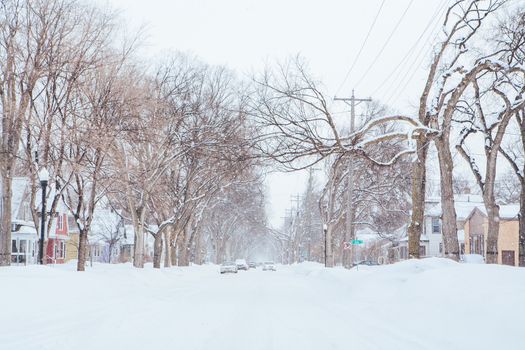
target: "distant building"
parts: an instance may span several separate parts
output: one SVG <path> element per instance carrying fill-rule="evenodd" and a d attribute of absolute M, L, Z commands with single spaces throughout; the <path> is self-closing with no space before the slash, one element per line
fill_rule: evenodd
<path fill-rule="evenodd" d="M 519 227 L 518 214 L 520 210 L 520 205 L 500 205 L 500 215 L 498 243 L 498 264 L 514 266 L 519 266 L 519 261 L 518 257 L 519 251 Z M 484 207 L 475 207 L 468 216 L 465 223 L 465 241 L 466 245 L 465 250 L 467 254 L 476 254 L 486 257 L 486 244 L 488 228 L 488 218 Z"/>
<path fill-rule="evenodd" d="M 443 248 L 442 225 L 442 214 L 441 201 L 439 197 L 427 198 L 425 205 L 425 212 L 423 230 L 420 240 L 420 257 L 441 257 L 444 255 Z M 455 205 L 457 226 L 458 230 L 457 234 L 460 247 L 460 255 L 465 254 L 465 239 L 464 226 L 467 219 L 474 208 L 480 207 L 484 208 L 484 203 L 482 197 L 478 195 L 467 194 L 455 195 Z M 400 241 L 400 259 L 408 259 L 408 238 L 405 233 L 405 237 Z"/>
<path fill-rule="evenodd" d="M 14 265 L 21 265 L 34 264 L 37 262 L 38 242 L 38 235 L 33 220 L 30 208 L 30 184 L 28 178 L 20 177 L 14 177 L 12 184 L 12 223 L 11 238 L 12 244 L 11 263 Z"/>

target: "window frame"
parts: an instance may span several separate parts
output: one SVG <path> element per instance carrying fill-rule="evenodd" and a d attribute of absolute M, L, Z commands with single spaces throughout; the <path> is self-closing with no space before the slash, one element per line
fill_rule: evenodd
<path fill-rule="evenodd" d="M 432 217 L 431 222 L 431 230 L 432 234 L 441 234 L 441 221 L 439 217 Z M 437 232 L 435 229 L 437 227 Z M 437 222 L 437 225 L 436 224 Z"/>

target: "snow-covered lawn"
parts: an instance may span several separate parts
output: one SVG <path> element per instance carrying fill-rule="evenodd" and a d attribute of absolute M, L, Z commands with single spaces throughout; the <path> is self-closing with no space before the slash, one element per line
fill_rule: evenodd
<path fill-rule="evenodd" d="M 402 350 L 417 349 L 525 349 L 525 269 L 491 265 L 459 264 L 441 259 L 428 259 L 375 267 L 361 267 L 357 270 L 325 269 L 318 264 L 308 263 L 291 266 L 278 266 L 277 272 L 264 272 L 260 270 L 241 271 L 237 274 L 219 275 L 217 266 L 200 266 L 154 270 L 150 267 L 137 271 L 129 265 L 97 265 L 83 273 L 74 272 L 74 265 L 47 267 L 34 266 L 0 268 L 0 350 L 51 349 L 55 350 L 134 349 L 197 349 L 238 350 L 374 349 Z"/>

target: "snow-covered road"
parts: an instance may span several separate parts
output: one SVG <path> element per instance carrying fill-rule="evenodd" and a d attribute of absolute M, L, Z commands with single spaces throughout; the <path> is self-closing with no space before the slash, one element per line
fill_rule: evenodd
<path fill-rule="evenodd" d="M 317 264 L 302 264 L 294 266 L 279 266 L 277 272 L 254 270 L 228 275 L 219 275 L 216 266 L 196 266 L 185 268 L 135 270 L 128 265 L 98 265 L 84 273 L 75 273 L 72 265 L 57 267 L 13 267 L 0 269 L 0 350 L 21 349 L 85 350 L 102 349 L 281 349 L 448 349 L 522 349 L 525 317 L 525 269 L 496 266 L 458 264 L 437 258 L 378 267 L 366 267 L 350 271 L 337 268 L 328 270 Z"/>

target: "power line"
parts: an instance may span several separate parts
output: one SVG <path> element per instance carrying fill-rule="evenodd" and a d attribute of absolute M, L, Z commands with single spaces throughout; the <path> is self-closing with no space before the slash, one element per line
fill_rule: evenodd
<path fill-rule="evenodd" d="M 397 22 L 394 28 L 391 32 L 378 54 L 377 54 L 372 62 L 355 85 L 356 89 L 359 85 L 364 79 L 370 71 L 384 51 L 393 36 L 396 32 L 413 2 L 413 0 L 411 0 L 401 16 Z"/>
<path fill-rule="evenodd" d="M 407 51 L 405 55 L 399 62 L 397 65 L 376 89 L 371 95 L 376 95 L 397 72 L 396 77 L 393 81 L 396 81 L 399 77 L 403 69 L 399 69 L 409 60 L 407 59 L 414 54 L 416 49 L 419 45 L 423 37 L 427 32 L 436 19 L 439 21 L 440 13 L 445 9 L 447 4 L 449 0 L 445 0 L 443 3 L 439 4 L 432 15 L 431 20 L 428 21 L 426 26 L 414 43 Z M 393 83 L 389 85 L 392 87 Z"/>
<path fill-rule="evenodd" d="M 340 91 L 346 82 L 349 76 L 356 64 L 363 50 L 372 31 L 375 25 L 383 7 L 386 1 L 387 0 L 383 0 L 379 8 L 364 40 L 350 68 L 347 72 L 343 81 L 340 85 L 336 92 L 336 96 Z"/>
<path fill-rule="evenodd" d="M 396 88 L 392 90 L 392 93 L 385 103 L 388 104 L 392 99 L 397 100 L 402 93 L 403 93 L 407 86 L 412 80 L 419 69 L 423 63 L 425 59 L 425 55 L 423 55 L 426 45 L 422 45 L 418 53 L 415 58 L 409 66 L 409 70 L 407 72 L 396 87 Z M 440 16 L 436 16 L 437 20 L 435 23 L 431 33 L 427 40 L 431 37 L 432 33 L 436 34 L 430 42 L 433 43 L 436 39 L 440 33 L 434 33 L 438 27 L 440 22 L 439 19 Z M 414 68 L 409 76 L 410 67 Z M 404 80 L 408 77 L 408 80 Z M 403 87 L 400 86 L 403 85 Z"/>

